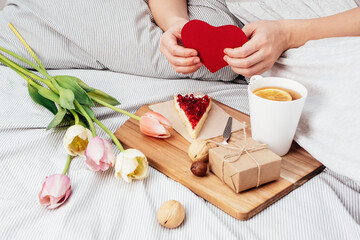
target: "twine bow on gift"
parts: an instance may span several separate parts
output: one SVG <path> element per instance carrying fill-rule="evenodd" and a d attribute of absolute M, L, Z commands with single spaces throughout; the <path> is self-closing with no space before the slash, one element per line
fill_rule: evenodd
<path fill-rule="evenodd" d="M 243 154 L 247 154 L 256 164 L 258 169 L 256 188 L 260 185 L 261 169 L 260 163 L 249 153 L 251 153 L 265 149 L 267 149 L 267 145 L 265 144 L 259 144 L 253 147 L 247 148 L 246 145 L 247 144 L 246 140 L 247 138 L 245 128 L 245 122 L 242 129 L 244 134 L 243 133 L 244 139 L 244 144 L 240 147 L 234 147 L 217 143 L 218 146 L 224 148 L 236 150 L 236 152 L 234 153 L 228 154 L 224 156 L 224 160 L 222 164 L 222 181 L 224 181 L 224 166 L 225 162 L 230 163 L 236 162 L 240 160 L 240 159 Z"/>

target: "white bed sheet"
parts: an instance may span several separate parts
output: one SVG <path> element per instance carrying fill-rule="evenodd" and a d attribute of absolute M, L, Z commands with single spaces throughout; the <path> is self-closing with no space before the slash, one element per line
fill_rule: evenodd
<path fill-rule="evenodd" d="M 52 118 L 50 113 L 34 103 L 28 95 L 25 81 L 6 67 L 0 65 L 0 239 L 166 239 L 360 239 L 360 185 L 329 170 L 325 171 L 249 220 L 244 222 L 236 220 L 196 195 L 180 184 L 151 168 L 149 177 L 145 180 L 129 184 L 114 178 L 112 170 L 102 173 L 95 173 L 87 169 L 82 159 L 74 158 L 69 171 L 73 193 L 66 203 L 57 210 L 46 210 L 37 203 L 37 195 L 44 177 L 51 174 L 61 172 L 66 159 L 66 154 L 61 143 L 65 129 L 57 129 L 46 132 L 45 128 Z M 206 92 L 217 100 L 244 112 L 248 112 L 246 86 L 231 83 L 185 80 L 154 79 L 104 71 L 86 70 L 58 70 L 50 72 L 54 75 L 64 74 L 77 76 L 91 85 L 111 94 L 119 99 L 122 108 L 134 112 L 143 104 L 169 100 L 175 92 Z M 169 230 L 160 226 L 156 219 L 156 211 L 163 202 L 170 199 L 175 199 L 181 202 L 186 210 L 186 221 L 177 229 Z M 95 112 L 99 119 L 114 132 L 127 118 L 108 109 L 98 107 Z"/>

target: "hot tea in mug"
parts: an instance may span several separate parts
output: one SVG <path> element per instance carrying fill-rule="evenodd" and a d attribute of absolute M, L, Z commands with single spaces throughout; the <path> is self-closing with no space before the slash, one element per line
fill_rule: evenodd
<path fill-rule="evenodd" d="M 250 113 L 251 131 L 253 139 L 262 143 L 267 144 L 272 151 L 280 156 L 285 155 L 290 149 L 302 111 L 307 95 L 307 90 L 303 85 L 296 81 L 288 79 L 276 77 L 269 77 L 253 76 L 250 80 L 248 88 Z"/>
<path fill-rule="evenodd" d="M 293 101 L 301 98 L 302 97 L 299 93 L 294 90 L 289 89 L 285 88 L 275 87 L 265 87 L 254 90 L 253 92 L 255 95 L 261 97 L 265 99 L 276 101 Z"/>

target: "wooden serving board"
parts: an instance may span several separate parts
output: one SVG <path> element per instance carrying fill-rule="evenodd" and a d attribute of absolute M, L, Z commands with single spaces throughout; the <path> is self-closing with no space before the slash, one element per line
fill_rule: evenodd
<path fill-rule="evenodd" d="M 190 170 L 191 162 L 188 156 L 187 151 L 190 143 L 174 130 L 172 136 L 166 139 L 159 139 L 147 136 L 142 134 L 139 129 L 139 121 L 130 118 L 126 123 L 121 126 L 114 134 L 125 146 L 138 149 L 144 153 L 147 157 L 150 165 L 174 180 L 182 184 L 198 195 L 230 215 L 240 220 L 247 220 L 281 198 L 319 173 L 324 169 L 324 166 L 298 145 L 294 142 L 289 153 L 283 157 L 281 175 L 279 180 L 240 193 L 236 193 L 226 185 L 216 176 L 210 172 L 204 177 L 195 177 Z M 216 103 L 223 108 L 223 109 L 240 122 L 244 121 L 250 126 L 249 116 L 218 102 Z M 147 104 L 138 110 L 136 114 L 140 116 L 151 110 L 150 110 Z M 235 140 L 241 136 L 242 132 L 238 131 L 231 134 L 230 142 Z M 247 127 L 247 134 L 251 137 L 251 130 Z M 221 141 L 223 137 L 214 138 L 214 140 Z"/>

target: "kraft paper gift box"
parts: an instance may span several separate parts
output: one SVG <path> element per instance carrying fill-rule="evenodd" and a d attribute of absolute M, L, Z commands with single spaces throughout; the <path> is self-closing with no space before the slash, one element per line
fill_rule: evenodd
<path fill-rule="evenodd" d="M 226 184 L 237 193 L 278 179 L 280 177 L 281 163 L 281 158 L 270 150 L 263 144 L 257 142 L 251 138 L 246 138 L 246 141 L 242 140 L 227 145 L 214 148 L 209 150 L 209 158 L 210 170 Z"/>

